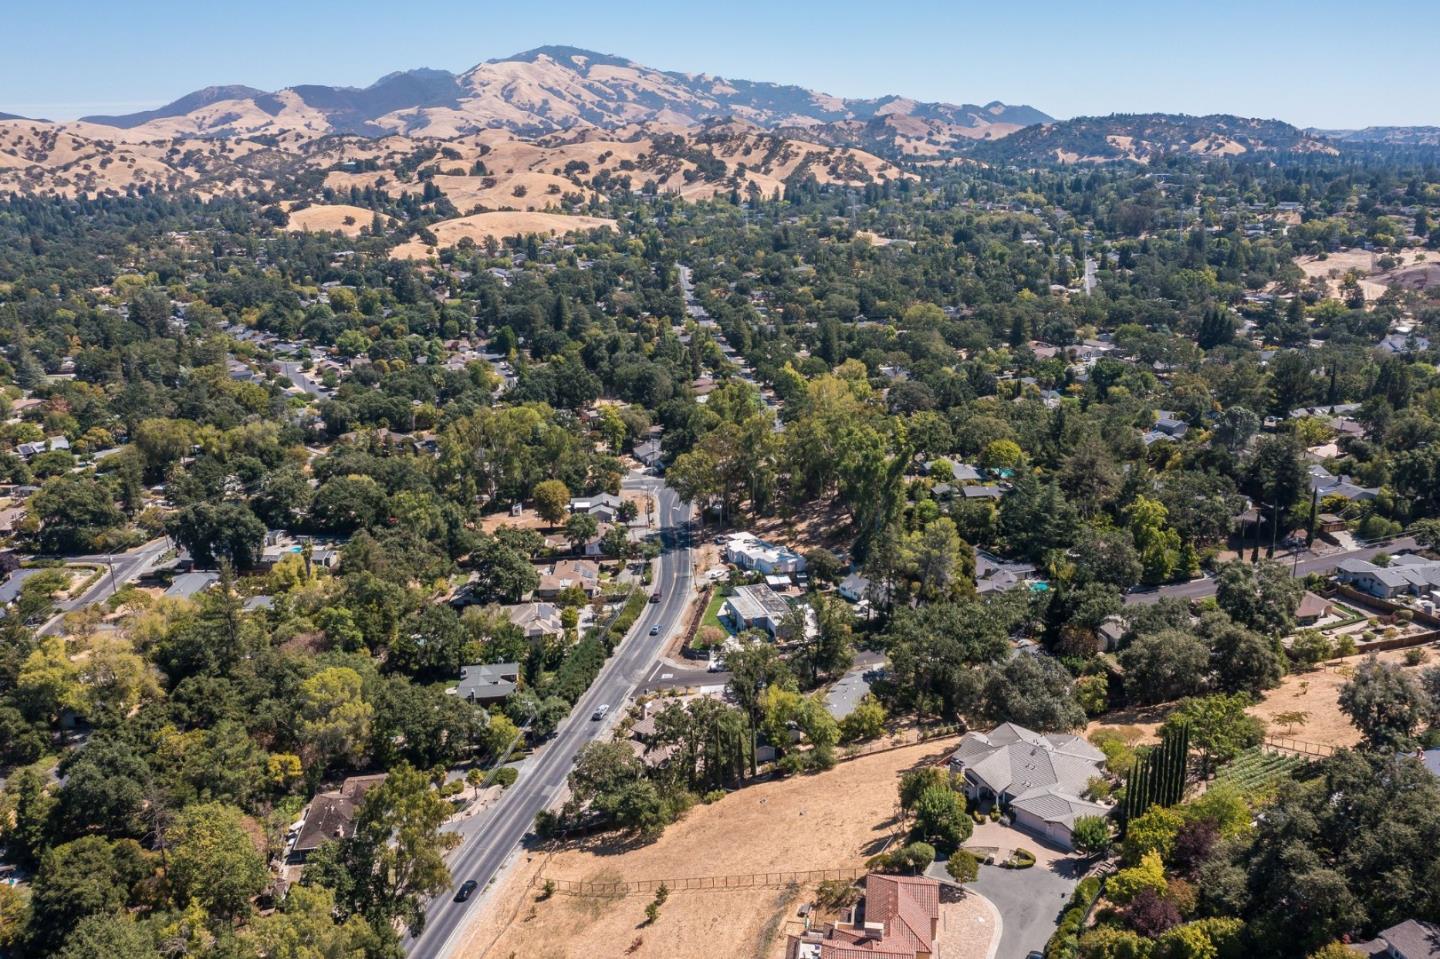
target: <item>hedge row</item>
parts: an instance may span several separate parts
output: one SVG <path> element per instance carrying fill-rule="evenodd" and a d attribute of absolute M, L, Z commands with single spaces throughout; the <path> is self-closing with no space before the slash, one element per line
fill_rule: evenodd
<path fill-rule="evenodd" d="M 1101 892 L 1101 880 L 1095 877 L 1087 877 L 1078 884 L 1063 914 L 1056 930 L 1047 943 L 1044 951 L 1045 959 L 1074 959 L 1078 954 L 1078 942 L 1089 914 Z"/>
<path fill-rule="evenodd" d="M 637 590 L 631 593 L 621 610 L 605 627 L 592 631 L 567 652 L 556 672 L 552 689 L 554 693 L 573 705 L 583 696 L 598 675 L 605 661 L 641 614 L 647 601 L 644 592 Z"/>

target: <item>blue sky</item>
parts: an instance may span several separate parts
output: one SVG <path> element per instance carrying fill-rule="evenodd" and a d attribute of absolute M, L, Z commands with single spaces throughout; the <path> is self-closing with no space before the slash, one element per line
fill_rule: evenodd
<path fill-rule="evenodd" d="M 1028 103 L 1058 117 L 1116 112 L 1227 112 L 1284 119 L 1301 125 L 1440 124 L 1440 60 L 1436 56 L 1436 0 L 1371 0 L 1367 3 L 1276 0 L 1029 2 L 796 0 L 642 3 L 623 0 L 496 2 L 492 0 L 349 0 L 345 2 L 189 0 L 14 0 L 5 14 L 6 45 L 0 60 L 0 111 L 62 120 L 88 113 L 121 113 L 157 106 L 202 86 L 237 82 L 272 90 L 299 83 L 365 85 L 393 70 L 424 66 L 455 70 L 545 44 L 567 44 L 617 54 L 657 68 L 799 84 L 843 96 L 904 95 L 927 101 Z"/>

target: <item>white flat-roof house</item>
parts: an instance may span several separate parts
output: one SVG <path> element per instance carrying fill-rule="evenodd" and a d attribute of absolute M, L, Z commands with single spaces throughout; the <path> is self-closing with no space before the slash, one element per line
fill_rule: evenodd
<path fill-rule="evenodd" d="M 756 570 L 766 575 L 802 573 L 806 568 L 806 562 L 803 556 L 785 547 L 772 545 L 749 533 L 738 533 L 731 536 L 726 544 L 725 557 L 728 562 L 747 570 Z"/>
<path fill-rule="evenodd" d="M 1105 755 L 1080 737 L 1064 734 L 1041 734 L 1007 722 L 986 733 L 967 732 L 949 761 L 951 769 L 963 777 L 963 791 L 973 799 L 1008 805 L 1014 825 L 1069 850 L 1073 845 L 1071 834 L 1076 820 L 1086 816 L 1108 816 L 1111 808 L 1082 798 L 1091 779 L 1100 775 Z"/>

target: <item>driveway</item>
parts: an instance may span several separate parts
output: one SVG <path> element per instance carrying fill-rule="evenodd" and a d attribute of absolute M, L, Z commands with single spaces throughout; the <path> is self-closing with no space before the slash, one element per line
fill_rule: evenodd
<path fill-rule="evenodd" d="M 1044 844 L 1029 834 L 995 823 L 988 823 L 977 827 L 967 845 L 996 847 L 1003 851 L 1023 847 L 1036 854 L 1036 865 L 1027 869 L 1009 869 L 981 864 L 977 880 L 965 887 L 982 895 L 994 905 L 1001 918 L 1001 936 L 995 959 L 1023 959 L 1032 950 L 1043 950 L 1087 865 L 1073 855 Z"/>

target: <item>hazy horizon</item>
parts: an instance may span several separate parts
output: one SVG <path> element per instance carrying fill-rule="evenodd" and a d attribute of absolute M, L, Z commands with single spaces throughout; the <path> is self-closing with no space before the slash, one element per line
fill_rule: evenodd
<path fill-rule="evenodd" d="M 536 13 L 490 4 L 459 10 L 424 2 L 399 9 L 369 0 L 295 8 L 261 0 L 240 11 L 194 7 L 169 0 L 140 0 L 122 8 L 94 3 L 24 7 L 12 12 L 13 35 L 31 37 L 0 62 L 0 111 L 55 120 L 153 109 L 203 87 L 238 83 L 271 91 L 303 83 L 364 87 L 387 73 L 424 66 L 462 72 L 478 63 L 546 45 L 569 45 L 619 55 L 656 69 L 792 84 L 851 99 L 896 95 L 927 101 L 1027 104 L 1058 118 L 1116 113 L 1234 113 L 1324 128 L 1440 124 L 1426 31 L 1404 27 L 1427 13 L 1417 0 L 1376 0 L 1362 23 L 1349 21 L 1353 8 L 1329 1 L 1243 5 L 1232 1 L 1162 8 L 1126 1 L 1099 10 L 1043 3 L 1024 12 L 971 4 L 916 2 L 891 5 L 885 21 L 865 19 L 872 8 L 847 0 L 824 4 L 765 5 L 742 0 L 719 12 L 686 7 L 659 11 L 644 3 L 582 4 L 561 0 Z"/>

